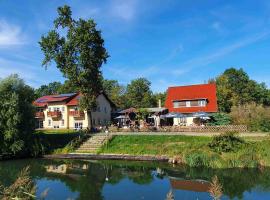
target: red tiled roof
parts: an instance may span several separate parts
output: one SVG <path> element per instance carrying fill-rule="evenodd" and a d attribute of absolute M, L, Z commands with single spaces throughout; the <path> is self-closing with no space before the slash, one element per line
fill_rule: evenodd
<path fill-rule="evenodd" d="M 43 107 L 47 106 L 48 103 L 53 102 L 66 102 L 71 99 L 73 99 L 74 96 L 78 94 L 76 93 L 71 93 L 69 94 L 52 95 L 49 95 L 38 98 L 37 100 L 35 100 L 33 104 L 38 107 Z"/>
<path fill-rule="evenodd" d="M 165 107 L 169 109 L 169 112 L 191 113 L 196 112 L 217 112 L 218 110 L 216 92 L 216 85 L 214 84 L 201 84 L 199 85 L 179 86 L 173 87 L 169 87 L 167 91 L 167 95 L 165 103 Z M 174 108 L 173 105 L 173 101 L 190 100 L 197 100 L 199 99 L 207 99 L 207 105 L 204 107 L 188 107 Z"/>
<path fill-rule="evenodd" d="M 79 99 L 81 98 L 81 94 L 78 94 L 71 99 L 71 100 L 66 103 L 66 105 L 71 106 L 77 106 L 79 103 Z"/>

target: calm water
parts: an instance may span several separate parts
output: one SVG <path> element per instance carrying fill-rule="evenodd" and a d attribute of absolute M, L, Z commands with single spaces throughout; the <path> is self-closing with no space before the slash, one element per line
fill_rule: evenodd
<path fill-rule="evenodd" d="M 134 199 L 138 200 L 142 199 L 165 200 L 167 195 L 170 191 L 174 195 L 174 199 L 195 199 L 211 199 L 208 192 L 209 182 L 214 175 L 217 175 L 223 186 L 223 199 L 270 199 L 270 169 L 253 170 L 229 169 L 224 170 L 202 169 L 198 169 L 181 166 L 174 166 L 162 163 L 143 162 L 105 161 L 60 160 L 39 160 L 21 160 L 0 162 L 0 179 L 3 184 L 8 185 L 14 181 L 19 171 L 23 168 L 29 165 L 31 169 L 31 175 L 37 185 L 37 195 L 40 195 L 44 190 L 48 189 L 48 194 L 46 199 L 58 200 L 75 199 L 93 200 L 108 199 L 117 200 Z"/>

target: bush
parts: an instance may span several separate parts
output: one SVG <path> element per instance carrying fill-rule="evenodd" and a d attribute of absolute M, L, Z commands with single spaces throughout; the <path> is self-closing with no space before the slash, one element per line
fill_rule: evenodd
<path fill-rule="evenodd" d="M 249 104 L 238 106 L 233 107 L 231 112 L 230 114 L 232 118 L 232 122 L 235 124 L 247 125 L 249 130 L 252 131 L 256 131 L 269 132 L 270 130 L 270 107 L 265 107 L 261 105 L 256 105 L 254 102 L 253 104 Z"/>
<path fill-rule="evenodd" d="M 227 132 L 227 133 L 219 135 L 220 136 L 214 136 L 212 141 L 208 144 L 209 147 L 216 152 L 220 153 L 225 152 L 235 152 L 239 150 L 242 146 L 245 143 L 243 139 L 237 136 L 235 132 Z"/>
<path fill-rule="evenodd" d="M 209 121 L 208 125 L 229 125 L 231 122 L 231 118 L 229 114 L 223 113 L 216 113 L 212 115 L 211 118 L 210 123 Z"/>
<path fill-rule="evenodd" d="M 185 160 L 186 164 L 192 167 L 196 167 L 209 166 L 210 161 L 208 155 L 202 152 L 192 152 L 190 153 L 185 156 Z"/>

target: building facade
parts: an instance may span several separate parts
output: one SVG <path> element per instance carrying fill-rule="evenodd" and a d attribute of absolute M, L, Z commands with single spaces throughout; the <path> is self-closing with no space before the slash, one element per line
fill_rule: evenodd
<path fill-rule="evenodd" d="M 41 97 L 37 99 L 34 103 L 36 107 L 36 128 L 39 129 L 85 129 L 91 127 L 91 119 L 93 127 L 98 127 L 108 125 L 111 120 L 111 113 L 114 107 L 113 103 L 110 100 L 103 92 L 97 98 L 97 107 L 95 111 L 91 112 L 91 118 L 89 113 L 85 111 L 81 111 L 79 108 L 79 100 L 81 97 L 81 95 L 77 93 L 68 93 L 70 94 L 50 95 Z"/>
<path fill-rule="evenodd" d="M 217 112 L 218 110 L 216 91 L 216 84 L 201 84 L 199 85 L 179 86 L 173 87 L 169 87 L 167 91 L 167 95 L 165 103 L 165 107 L 168 108 L 169 112 L 178 114 L 181 117 L 173 117 L 173 125 L 184 125 L 191 126 L 196 124 L 195 118 L 196 120 L 201 113 L 205 115 Z"/>

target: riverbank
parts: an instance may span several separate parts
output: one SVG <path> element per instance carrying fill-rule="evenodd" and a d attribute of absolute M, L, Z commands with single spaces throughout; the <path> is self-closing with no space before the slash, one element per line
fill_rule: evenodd
<path fill-rule="evenodd" d="M 214 168 L 230 168 L 234 167 L 251 168 L 270 166 L 270 137 L 265 136 L 263 137 L 242 137 L 245 142 L 239 148 L 229 152 L 217 152 L 208 146 L 212 140 L 212 137 L 198 136 L 174 135 L 117 135 L 108 143 L 101 148 L 96 154 L 101 156 L 110 155 L 118 156 L 119 160 L 123 155 L 136 156 L 142 156 L 165 157 L 176 163 L 186 164 L 192 167 L 198 167 L 202 166 Z"/>

